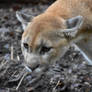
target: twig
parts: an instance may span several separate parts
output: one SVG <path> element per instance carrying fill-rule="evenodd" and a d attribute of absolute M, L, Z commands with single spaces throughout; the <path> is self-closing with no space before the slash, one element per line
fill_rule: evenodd
<path fill-rule="evenodd" d="M 0 71 L 8 62 L 3 60 L 1 64 L 0 65 Z"/>
<path fill-rule="evenodd" d="M 14 58 L 14 53 L 13 46 L 11 46 L 11 60 L 15 59 Z"/>
<path fill-rule="evenodd" d="M 16 92 L 18 90 L 24 78 L 28 73 L 26 72 L 21 79 L 17 87 L 16 88 Z"/>
<path fill-rule="evenodd" d="M 17 56 L 17 60 L 20 61 L 20 58 L 18 54 Z"/>

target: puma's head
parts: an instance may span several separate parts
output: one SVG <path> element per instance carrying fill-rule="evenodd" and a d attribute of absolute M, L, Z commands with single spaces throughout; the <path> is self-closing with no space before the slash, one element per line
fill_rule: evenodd
<path fill-rule="evenodd" d="M 17 13 L 18 18 L 23 19 L 21 20 L 22 21 L 18 20 L 23 23 L 21 24 L 26 26 L 23 28 L 25 29 L 23 34 L 22 37 L 21 46 L 24 57 L 27 64 L 29 66 L 34 69 L 35 68 L 41 65 L 47 65 L 51 64 L 62 56 L 63 56 L 66 51 L 67 51 L 70 41 L 71 43 L 71 38 L 69 41 L 68 36 L 69 36 L 73 38 L 74 37 L 75 37 L 83 22 L 82 16 L 78 16 L 68 19 L 64 19 L 60 17 L 48 14 L 45 14 L 45 13 L 33 18 L 31 21 L 29 18 L 29 23 L 25 22 L 22 16 L 21 14 L 21 16 Z M 27 23 L 27 27 L 25 24 Z"/>

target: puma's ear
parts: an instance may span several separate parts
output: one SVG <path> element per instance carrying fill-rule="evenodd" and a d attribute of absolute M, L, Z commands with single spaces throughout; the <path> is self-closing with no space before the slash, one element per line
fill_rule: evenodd
<path fill-rule="evenodd" d="M 22 12 L 17 11 L 16 14 L 16 16 L 19 21 L 20 22 L 21 22 L 23 30 L 25 30 L 26 27 L 29 22 L 32 22 L 30 21 L 34 18 L 33 17 L 32 15 L 28 15 Z"/>
<path fill-rule="evenodd" d="M 65 33 L 69 33 L 70 36 L 75 37 L 78 32 L 78 30 L 79 32 L 81 28 L 83 23 L 83 17 L 81 16 L 77 16 L 72 18 L 71 18 L 67 20 L 66 19 L 66 23 L 67 29 L 64 29 L 63 32 Z"/>
<path fill-rule="evenodd" d="M 77 16 L 72 18 L 71 18 L 67 20 L 65 20 L 65 25 L 68 27 L 65 29 L 60 29 L 62 30 L 58 32 L 58 35 L 61 36 L 65 34 L 66 36 L 75 37 L 78 32 L 78 30 L 79 32 L 82 27 L 83 21 L 83 17 L 81 16 Z"/>
<path fill-rule="evenodd" d="M 79 29 L 83 23 L 83 17 L 81 16 L 77 16 L 72 18 L 71 18 L 67 20 L 66 21 L 66 25 L 68 29 L 76 28 Z"/>

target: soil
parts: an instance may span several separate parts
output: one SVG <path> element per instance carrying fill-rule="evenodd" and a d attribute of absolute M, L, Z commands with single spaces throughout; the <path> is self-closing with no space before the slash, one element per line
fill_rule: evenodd
<path fill-rule="evenodd" d="M 39 4 L 35 5 L 29 4 L 23 5 L 25 4 L 14 4 L 10 5 L 4 4 L 0 4 L 0 92 L 92 92 L 92 66 L 88 66 L 85 62 L 85 60 L 78 50 L 77 52 L 74 47 L 70 47 L 70 48 L 62 58 L 54 64 L 49 67 L 48 71 L 44 72 L 41 76 L 32 77 L 30 73 L 26 73 L 28 72 L 23 65 L 24 59 L 21 50 L 21 45 L 20 47 L 21 42 L 21 38 L 23 31 L 21 25 L 18 21 L 15 15 L 15 14 L 17 10 L 21 10 L 24 11 L 24 12 L 35 16 L 41 13 L 50 5 L 46 4 L 43 4 L 45 5 Z M 23 77 L 23 81 L 22 79 Z M 21 83 L 19 82 L 21 81 Z M 19 84 L 20 83 L 20 86 Z"/>

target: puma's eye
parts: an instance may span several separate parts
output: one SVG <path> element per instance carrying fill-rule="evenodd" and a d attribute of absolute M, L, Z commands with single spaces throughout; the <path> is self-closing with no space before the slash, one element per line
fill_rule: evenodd
<path fill-rule="evenodd" d="M 23 43 L 24 46 L 27 50 L 29 47 L 27 43 Z"/>
<path fill-rule="evenodd" d="M 40 54 L 45 54 L 45 53 L 50 51 L 52 48 L 53 47 L 49 47 L 43 46 L 40 51 Z"/>
<path fill-rule="evenodd" d="M 23 44 L 25 48 L 28 52 L 32 52 L 32 47 L 27 44 L 28 43 L 23 43 Z"/>

